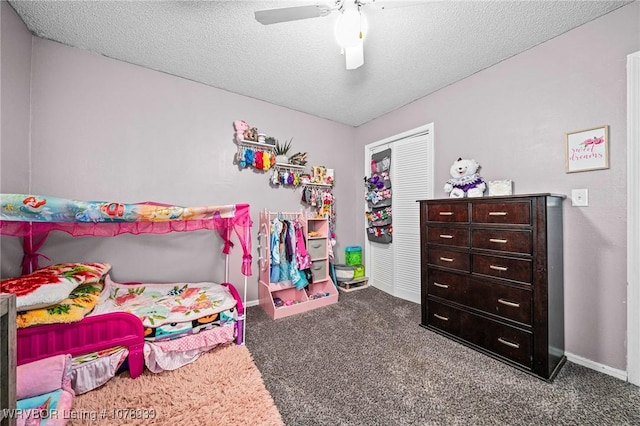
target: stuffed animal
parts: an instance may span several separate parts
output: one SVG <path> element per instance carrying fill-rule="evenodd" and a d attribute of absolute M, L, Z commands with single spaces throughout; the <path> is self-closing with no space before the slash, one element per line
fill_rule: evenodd
<path fill-rule="evenodd" d="M 452 178 L 447 181 L 444 187 L 444 191 L 449 194 L 450 198 L 478 197 L 482 197 L 486 187 L 484 180 L 477 172 L 480 166 L 475 160 L 458 158 L 453 164 L 450 169 L 450 173 Z"/>
<path fill-rule="evenodd" d="M 258 140 L 258 129 L 254 127 L 255 128 L 250 128 L 245 130 L 243 134 L 244 135 L 244 139 L 248 141 L 257 142 Z"/>
<path fill-rule="evenodd" d="M 234 138 L 237 143 L 242 142 L 244 139 L 244 132 L 250 128 L 248 124 L 245 121 L 241 120 L 237 120 L 233 122 L 234 130 L 235 128 L 235 133 Z"/>

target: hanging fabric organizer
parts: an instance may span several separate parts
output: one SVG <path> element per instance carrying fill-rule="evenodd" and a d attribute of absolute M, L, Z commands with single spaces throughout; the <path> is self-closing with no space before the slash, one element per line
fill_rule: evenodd
<path fill-rule="evenodd" d="M 366 190 L 365 196 L 369 209 L 365 214 L 368 222 L 367 235 L 369 241 L 387 244 L 392 243 L 392 194 L 390 174 L 391 156 L 391 148 L 371 155 L 371 175 L 364 178 Z"/>
<path fill-rule="evenodd" d="M 285 185 L 296 186 L 300 185 L 302 181 L 302 177 L 305 173 L 305 166 L 299 165 L 279 163 L 275 163 L 272 167 L 273 171 L 271 178 L 271 185 Z"/>
<path fill-rule="evenodd" d="M 247 168 L 252 167 L 256 169 L 265 171 L 271 169 L 275 164 L 274 146 L 269 144 L 244 140 L 237 142 L 238 148 L 235 159 L 240 168 Z"/>

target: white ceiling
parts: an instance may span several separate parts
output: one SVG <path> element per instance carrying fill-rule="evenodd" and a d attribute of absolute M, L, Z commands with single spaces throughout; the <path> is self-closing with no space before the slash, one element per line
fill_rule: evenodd
<path fill-rule="evenodd" d="M 356 70 L 347 70 L 333 31 L 338 11 L 324 17 L 281 23 L 265 26 L 254 20 L 254 10 L 321 3 L 331 4 L 334 0 L 284 1 L 13 1 L 9 2 L 35 35 L 117 59 L 174 75 L 352 126 L 358 126 L 627 4 L 633 1 L 427 1 L 415 5 L 381 10 L 371 3 L 362 7 L 370 28 L 364 43 L 365 64 Z"/>

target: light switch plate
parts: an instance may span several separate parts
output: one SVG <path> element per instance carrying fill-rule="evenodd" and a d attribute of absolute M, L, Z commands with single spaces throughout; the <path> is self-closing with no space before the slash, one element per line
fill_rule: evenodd
<path fill-rule="evenodd" d="M 571 194 L 572 206 L 579 206 L 581 207 L 588 206 L 588 189 L 572 189 Z"/>

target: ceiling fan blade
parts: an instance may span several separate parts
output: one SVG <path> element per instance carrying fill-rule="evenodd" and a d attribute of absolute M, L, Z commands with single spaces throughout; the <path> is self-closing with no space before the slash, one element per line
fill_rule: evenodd
<path fill-rule="evenodd" d="M 362 3 L 370 6 L 375 9 L 381 10 L 413 6 L 424 4 L 430 2 L 431 0 L 376 0 L 370 0 L 368 1 L 363 1 Z"/>
<path fill-rule="evenodd" d="M 260 10 L 254 12 L 256 20 L 264 25 L 297 20 L 319 17 L 327 15 L 334 9 L 327 5 L 316 4 L 316 5 L 299 6 L 284 8 Z"/>
<path fill-rule="evenodd" d="M 344 52 L 346 63 L 346 70 L 352 70 L 358 68 L 364 64 L 364 60 L 363 43 L 361 42 L 356 45 L 352 47 L 348 47 L 344 48 Z"/>

